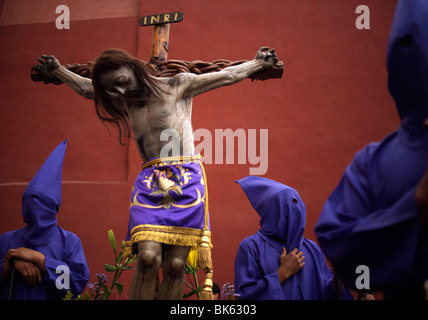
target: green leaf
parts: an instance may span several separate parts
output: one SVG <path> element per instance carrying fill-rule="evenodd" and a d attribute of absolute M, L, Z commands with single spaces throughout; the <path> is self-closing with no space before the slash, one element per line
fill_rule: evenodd
<path fill-rule="evenodd" d="M 118 255 L 116 260 L 116 264 L 119 265 L 121 262 L 123 253 L 123 249 L 122 251 L 120 251 Z"/>
<path fill-rule="evenodd" d="M 105 285 L 103 285 L 103 298 L 101 299 L 106 300 L 108 300 L 109 292 L 109 290 L 107 286 Z"/>
<path fill-rule="evenodd" d="M 116 281 L 115 284 L 116 287 L 118 291 L 119 295 L 123 292 L 123 285 L 120 283 Z"/>
<path fill-rule="evenodd" d="M 137 260 L 138 256 L 137 254 L 133 254 L 132 256 L 128 256 L 127 260 L 126 261 L 125 265 L 131 264 L 135 262 Z"/>
<path fill-rule="evenodd" d="M 190 265 L 186 263 L 185 269 L 185 273 L 188 274 L 193 274 L 193 269 Z"/>
<path fill-rule="evenodd" d="M 197 290 L 194 290 L 188 293 L 183 295 L 183 299 L 187 299 L 188 298 L 197 292 L 195 291 Z"/>
<path fill-rule="evenodd" d="M 115 266 L 107 264 L 102 264 L 105 266 L 105 270 L 108 272 L 112 272 L 117 270 L 117 268 Z"/>
<path fill-rule="evenodd" d="M 90 297 L 88 292 L 86 291 L 84 295 L 84 300 L 90 300 Z"/>
<path fill-rule="evenodd" d="M 121 270 L 130 270 L 135 269 L 133 267 L 129 267 L 123 266 L 122 265 Z"/>
<path fill-rule="evenodd" d="M 108 235 L 109 241 L 112 247 L 116 257 L 117 247 L 116 240 L 113 230 L 110 229 L 108 232 Z"/>

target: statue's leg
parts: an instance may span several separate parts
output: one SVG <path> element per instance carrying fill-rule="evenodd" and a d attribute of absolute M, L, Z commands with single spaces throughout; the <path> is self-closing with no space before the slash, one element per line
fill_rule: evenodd
<path fill-rule="evenodd" d="M 137 265 L 131 284 L 129 299 L 134 300 L 151 300 L 155 299 L 158 273 L 162 262 L 162 244 L 157 242 L 149 241 L 142 241 L 138 243 L 138 256 Z"/>
<path fill-rule="evenodd" d="M 161 286 L 159 292 L 159 299 L 164 300 L 178 300 L 182 299 L 184 288 L 184 271 L 186 263 L 187 258 L 190 251 L 190 247 L 178 246 L 164 245 L 163 250 L 163 258 L 162 266 L 163 278 Z"/>

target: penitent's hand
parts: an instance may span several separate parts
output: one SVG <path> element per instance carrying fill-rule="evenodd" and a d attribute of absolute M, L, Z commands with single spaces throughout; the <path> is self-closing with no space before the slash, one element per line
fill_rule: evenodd
<path fill-rule="evenodd" d="M 45 256 L 40 252 L 30 249 L 24 247 L 20 247 L 20 248 L 13 249 L 9 249 L 4 258 L 5 262 L 10 260 L 11 259 L 17 259 L 30 262 L 36 265 L 39 269 L 44 270 L 45 264 Z"/>
<path fill-rule="evenodd" d="M 41 55 L 42 58 L 38 58 L 39 63 L 36 65 L 37 70 L 48 77 L 50 77 L 54 78 L 55 76 L 54 71 L 58 69 L 61 65 L 59 61 L 52 55 Z"/>
<path fill-rule="evenodd" d="M 24 282 L 29 286 L 33 286 L 42 281 L 42 275 L 40 270 L 34 263 L 17 259 L 14 262 L 15 268 L 23 277 L 24 278 Z"/>
<path fill-rule="evenodd" d="M 268 50 L 271 48 L 267 47 L 261 47 L 258 51 L 255 57 L 255 60 L 259 60 L 262 61 L 263 66 L 266 67 L 271 67 L 277 64 L 278 62 L 278 58 L 276 54 L 274 49 Z"/>
<path fill-rule="evenodd" d="M 280 258 L 280 266 L 277 271 L 278 275 L 281 285 L 290 277 L 302 269 L 305 264 L 303 261 L 305 258 L 302 251 L 299 252 L 297 248 L 288 254 L 285 248 L 283 248 Z"/>

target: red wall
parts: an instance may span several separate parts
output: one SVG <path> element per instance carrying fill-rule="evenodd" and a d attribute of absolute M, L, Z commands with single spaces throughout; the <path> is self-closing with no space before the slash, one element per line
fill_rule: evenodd
<path fill-rule="evenodd" d="M 62 227 L 75 233 L 81 238 L 91 273 L 91 282 L 95 281 L 95 273 L 104 272 L 102 264 L 112 262 L 112 254 L 107 238 L 107 230 L 113 229 L 119 241 L 125 238 L 128 221 L 129 193 L 141 163 L 133 142 L 126 146 L 119 146 L 115 129 L 107 130 L 96 117 L 93 102 L 80 97 L 67 87 L 33 83 L 30 78 L 30 68 L 41 54 L 53 54 L 63 63 L 84 62 L 95 59 L 103 50 L 112 47 L 122 48 L 145 61 L 150 57 L 152 27 L 138 27 L 138 17 L 145 15 L 178 11 L 184 12 L 184 21 L 171 25 L 169 59 L 210 61 L 221 58 L 231 60 L 252 59 L 261 46 L 272 46 L 285 64 L 283 79 L 260 82 L 244 81 L 236 85 L 207 93 L 194 99 L 193 118 L 194 129 L 207 128 L 214 138 L 215 129 L 257 129 L 268 129 L 268 171 L 264 176 L 288 184 L 299 191 L 307 207 L 306 237 L 315 240 L 313 229 L 324 202 L 338 182 L 345 168 L 359 149 L 370 142 L 379 140 L 396 128 L 399 122 L 393 101 L 387 90 L 385 60 L 386 46 L 395 6 L 394 1 L 367 0 L 363 3 L 370 8 L 370 30 L 357 30 L 355 8 L 362 2 L 353 0 L 286 0 L 185 1 L 169 0 L 160 1 L 110 0 L 96 3 L 92 1 L 31 1 L 33 8 L 24 1 L 1 0 L 0 5 L 0 91 L 2 115 L 0 119 L 0 233 L 22 227 L 21 196 L 26 186 L 53 148 L 65 138 L 70 137 L 63 169 L 63 202 L 57 219 Z M 257 231 L 259 220 L 239 186 L 233 181 L 248 175 L 251 164 L 206 164 L 210 199 L 211 224 L 213 236 L 214 281 L 218 283 L 233 282 L 235 253 L 241 239 Z M 71 29 L 58 31 L 55 26 L 55 7 L 61 4 L 70 6 Z M 121 277 L 126 289 L 120 299 L 127 298 L 132 271 Z"/>

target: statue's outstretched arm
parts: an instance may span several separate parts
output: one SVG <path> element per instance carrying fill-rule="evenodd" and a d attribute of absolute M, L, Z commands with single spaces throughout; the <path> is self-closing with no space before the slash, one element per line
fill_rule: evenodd
<path fill-rule="evenodd" d="M 83 77 L 69 70 L 60 64 L 60 63 L 54 56 L 42 55 L 43 59 L 39 58 L 38 61 L 40 62 L 36 66 L 38 73 L 47 78 L 54 78 L 58 79 L 72 88 L 76 92 L 80 95 L 88 99 L 94 99 L 94 92 L 91 78 Z"/>
<path fill-rule="evenodd" d="M 262 47 L 257 53 L 254 59 L 240 64 L 224 68 L 220 71 L 198 75 L 196 75 L 185 73 L 180 74 L 180 76 L 187 77 L 189 82 L 188 94 L 191 96 L 195 96 L 202 93 L 224 86 L 235 84 L 260 71 L 272 67 L 278 63 L 277 55 L 273 49 L 269 51 L 269 47 Z"/>

